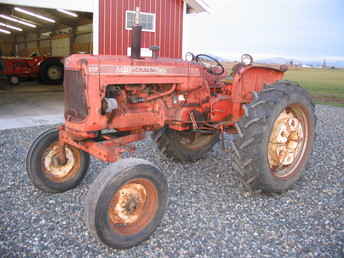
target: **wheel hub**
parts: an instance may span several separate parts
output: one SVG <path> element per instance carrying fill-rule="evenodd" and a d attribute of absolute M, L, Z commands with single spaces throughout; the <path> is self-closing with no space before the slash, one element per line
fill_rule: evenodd
<path fill-rule="evenodd" d="M 199 150 L 201 148 L 206 145 L 213 139 L 214 135 L 210 134 L 204 134 L 193 132 L 180 132 L 176 140 L 189 149 L 195 150 Z"/>
<path fill-rule="evenodd" d="M 58 156 L 59 155 L 61 150 L 60 148 L 61 147 L 56 144 L 48 151 L 44 157 L 43 161 L 44 169 L 45 167 L 45 172 L 51 175 L 56 178 L 60 178 L 60 179 L 65 177 L 71 172 L 75 165 L 76 160 L 75 159 L 72 151 L 69 147 L 65 146 L 66 162 L 65 164 L 61 164 L 59 161 Z"/>
<path fill-rule="evenodd" d="M 147 193 L 145 188 L 143 185 L 135 183 L 131 183 L 126 185 L 125 185 L 116 193 L 117 197 L 117 202 L 110 211 L 110 216 L 112 223 L 117 224 L 122 224 L 126 225 L 134 223 L 142 216 L 143 210 L 147 197 Z"/>
<path fill-rule="evenodd" d="M 107 210 L 108 221 L 114 231 L 120 234 L 127 235 L 131 235 L 136 234 L 142 230 L 152 221 L 155 216 L 159 206 L 158 190 L 151 180 L 144 178 L 136 178 L 129 181 L 114 192 Z"/>
<path fill-rule="evenodd" d="M 59 67 L 55 66 L 50 66 L 52 67 L 49 67 L 48 71 L 48 75 L 50 79 L 55 80 L 56 80 L 60 79 L 61 76 L 61 72 Z"/>
<path fill-rule="evenodd" d="M 301 151 L 304 144 L 305 139 L 304 134 L 304 128 L 301 121 L 292 112 L 288 112 L 285 109 L 279 116 L 276 120 L 273 126 L 272 132 L 268 148 L 268 156 L 270 168 L 279 170 L 280 169 L 291 165 L 296 159 Z"/>
<path fill-rule="evenodd" d="M 198 137 L 198 134 L 197 133 L 193 133 L 187 132 L 183 134 L 182 133 L 180 137 L 179 138 L 181 143 L 185 145 L 189 145 L 194 143 Z"/>
<path fill-rule="evenodd" d="M 12 76 L 10 79 L 11 83 L 13 84 L 17 84 L 19 82 L 19 78 L 15 76 Z"/>

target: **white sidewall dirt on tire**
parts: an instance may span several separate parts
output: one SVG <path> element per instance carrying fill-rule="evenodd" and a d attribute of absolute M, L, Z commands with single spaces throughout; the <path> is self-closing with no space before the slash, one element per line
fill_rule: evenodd
<path fill-rule="evenodd" d="M 80 184 L 80 183 L 86 174 L 89 166 L 89 154 L 77 149 L 70 146 L 68 149 L 73 148 L 73 151 L 77 152 L 79 157 L 78 162 L 76 168 L 71 175 L 64 178 L 60 178 L 55 176 L 56 173 L 48 173 L 44 165 L 45 158 L 44 154 L 58 139 L 58 131 L 55 127 L 44 132 L 35 139 L 31 145 L 28 152 L 26 159 L 26 169 L 32 183 L 39 189 L 45 192 L 56 193 L 60 192 L 64 192 L 73 188 Z"/>

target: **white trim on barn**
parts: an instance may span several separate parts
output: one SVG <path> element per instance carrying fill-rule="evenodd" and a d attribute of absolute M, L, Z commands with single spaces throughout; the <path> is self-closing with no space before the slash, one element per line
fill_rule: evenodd
<path fill-rule="evenodd" d="M 183 27 L 182 44 L 182 58 L 184 58 L 187 52 L 187 48 L 186 50 L 185 45 L 184 43 L 185 39 L 187 36 L 185 28 L 186 21 L 187 9 L 187 5 L 186 1 L 184 1 L 183 6 Z"/>
<path fill-rule="evenodd" d="M 43 8 L 48 8 L 55 9 L 59 8 L 73 11 L 88 12 L 94 12 L 95 3 L 100 3 L 96 0 L 84 0 L 80 1 L 62 0 L 55 1 L 49 0 L 0 0 L 0 3 L 8 4 L 13 5 L 19 5 L 32 7 Z M 209 5 L 206 0 L 185 0 L 192 10 L 192 13 L 196 13 L 205 12 L 209 11 Z"/>
<path fill-rule="evenodd" d="M 99 53 L 99 0 L 94 0 L 93 3 L 93 26 L 92 30 L 93 40 L 93 53 L 94 55 L 98 55 Z"/>
<path fill-rule="evenodd" d="M 43 8 L 57 9 L 58 8 L 65 9 L 73 11 L 88 12 L 93 12 L 94 8 L 94 2 L 99 2 L 95 0 L 70 1 L 72 0 L 60 0 L 56 1 L 48 0 L 0 0 L 0 3 L 8 4 L 13 5 L 19 5 L 32 7 Z"/>
<path fill-rule="evenodd" d="M 145 25 L 142 25 L 142 31 L 149 32 L 155 32 L 156 28 L 156 15 L 155 13 L 141 12 L 140 11 L 140 16 L 143 15 L 150 16 L 152 19 L 152 29 L 148 29 L 143 26 Z M 132 27 L 128 25 L 129 21 L 129 14 L 133 14 L 133 20 L 135 20 L 135 17 L 136 11 L 128 10 L 126 10 L 125 19 L 125 29 L 128 30 L 132 30 Z"/>
<path fill-rule="evenodd" d="M 190 13 L 197 13 L 206 12 L 210 12 L 210 7 L 206 0 L 185 0 L 185 1 L 191 8 Z"/>

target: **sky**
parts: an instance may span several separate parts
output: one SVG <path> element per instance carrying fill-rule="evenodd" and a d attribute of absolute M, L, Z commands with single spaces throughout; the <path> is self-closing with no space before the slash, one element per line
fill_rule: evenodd
<path fill-rule="evenodd" d="M 239 59 L 242 53 L 249 53 L 258 58 L 281 57 L 312 60 L 323 59 L 344 60 L 344 0 L 223 0 L 207 0 L 211 7 L 209 13 L 187 15 L 185 23 L 184 48 L 195 53 L 209 53 L 226 58 L 230 57 Z"/>

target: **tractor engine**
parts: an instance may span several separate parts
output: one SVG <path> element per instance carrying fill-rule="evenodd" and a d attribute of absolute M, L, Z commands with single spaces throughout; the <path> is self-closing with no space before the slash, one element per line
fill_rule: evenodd
<path fill-rule="evenodd" d="M 212 96 L 210 84 L 219 81 L 220 76 L 210 75 L 201 64 L 174 59 L 155 58 L 137 59 L 121 56 L 107 56 L 73 55 L 65 60 L 65 78 L 64 82 L 65 94 L 65 110 L 66 128 L 74 131 L 91 132 L 106 129 L 115 129 L 119 131 L 155 130 L 167 125 L 175 130 L 187 130 L 198 126 L 199 122 L 205 123 L 211 121 L 218 116 L 218 120 L 228 116 L 229 109 L 225 114 L 220 109 L 216 115 L 216 102 L 221 103 L 226 97 L 219 98 Z"/>

